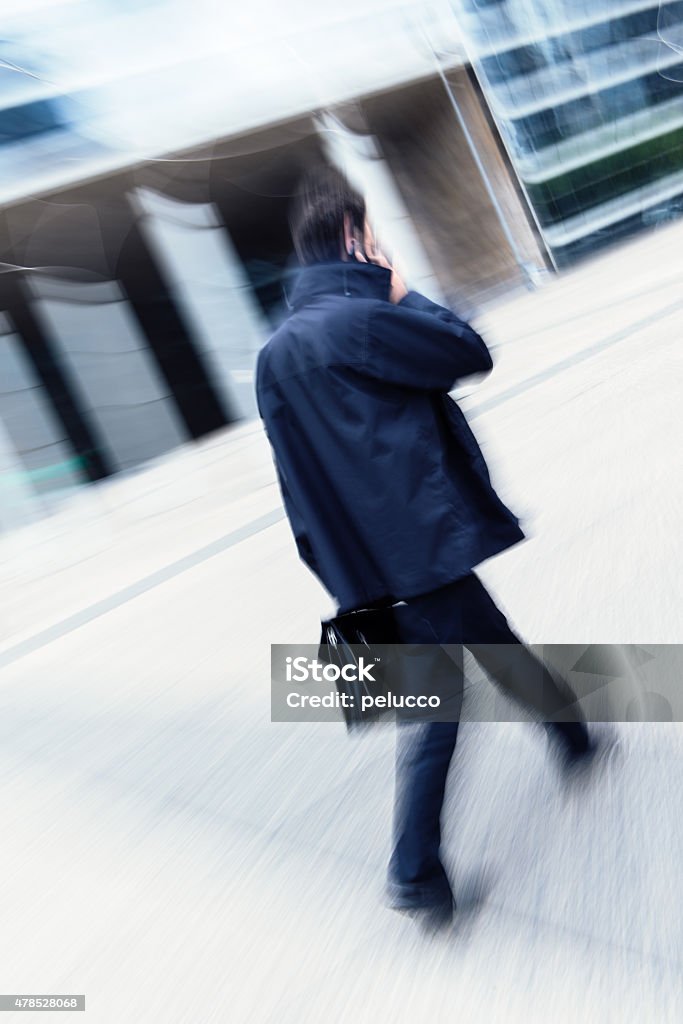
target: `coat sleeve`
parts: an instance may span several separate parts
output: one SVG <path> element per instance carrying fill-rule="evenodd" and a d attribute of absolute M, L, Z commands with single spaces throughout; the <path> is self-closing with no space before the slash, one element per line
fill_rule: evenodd
<path fill-rule="evenodd" d="M 306 526 L 293 501 L 285 480 L 284 476 L 278 467 L 278 475 L 284 506 L 300 557 L 316 576 L 321 576 L 311 545 Z"/>
<path fill-rule="evenodd" d="M 373 305 L 369 315 L 363 365 L 364 373 L 377 379 L 411 388 L 447 392 L 451 390 L 458 379 L 474 374 L 490 372 L 493 364 L 486 345 L 480 336 L 454 313 L 414 292 L 410 292 L 398 305 L 384 302 Z"/>

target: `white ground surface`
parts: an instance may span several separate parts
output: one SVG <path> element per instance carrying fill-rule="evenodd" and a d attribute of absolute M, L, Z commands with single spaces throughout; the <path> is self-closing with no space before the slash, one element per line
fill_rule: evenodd
<path fill-rule="evenodd" d="M 619 725 L 619 753 L 589 789 L 566 793 L 559 786 L 540 736 L 526 725 L 466 725 L 453 765 L 444 844 L 462 909 L 452 934 L 431 942 L 380 903 L 390 834 L 393 738 L 389 728 L 352 742 L 338 725 L 270 724 L 269 643 L 311 641 L 330 602 L 298 562 L 281 512 L 269 454 L 257 424 L 250 424 L 169 458 L 137 475 L 91 489 L 50 520 L 2 540 L 0 667 L 0 975 L 2 992 L 86 993 L 87 1020 L 108 1022 L 348 1021 L 463 1022 L 678 1022 L 683 1019 L 683 732 L 679 725 Z M 635 243 L 490 312 L 481 325 L 498 356 L 493 375 L 463 398 L 503 496 L 523 516 L 530 540 L 483 567 L 482 574 L 520 631 L 532 642 L 673 644 L 681 641 L 681 390 L 683 315 L 683 230 L 677 226 Z"/>

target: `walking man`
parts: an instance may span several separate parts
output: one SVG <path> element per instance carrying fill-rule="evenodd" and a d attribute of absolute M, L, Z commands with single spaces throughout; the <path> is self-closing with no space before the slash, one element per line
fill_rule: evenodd
<path fill-rule="evenodd" d="M 257 402 L 275 457 L 284 504 L 301 557 L 336 599 L 340 613 L 391 603 L 402 643 L 465 645 L 499 685 L 538 712 L 566 765 L 589 760 L 595 749 L 573 697 L 521 643 L 473 571 L 478 564 L 524 538 L 517 520 L 493 491 L 484 458 L 462 412 L 448 394 L 460 379 L 492 370 L 492 359 L 482 338 L 456 314 L 407 288 L 375 244 L 362 197 L 339 173 L 327 167 L 308 175 L 294 205 L 291 221 L 293 239 L 302 268 L 289 300 L 291 314 L 260 352 L 257 370 Z M 393 908 L 415 912 L 436 926 L 450 921 L 454 903 L 450 883 L 440 859 L 440 818 L 448 770 L 457 737 L 458 721 L 434 721 L 399 728 L 394 849 L 389 868 L 389 896 Z M 496 658 L 494 644 L 514 645 L 514 661 Z"/>

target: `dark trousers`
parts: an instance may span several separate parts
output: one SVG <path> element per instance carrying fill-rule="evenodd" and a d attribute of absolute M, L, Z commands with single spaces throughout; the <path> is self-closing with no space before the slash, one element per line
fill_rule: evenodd
<path fill-rule="evenodd" d="M 555 679 L 515 635 L 479 579 L 474 574 L 394 608 L 395 617 L 402 644 L 455 645 L 466 647 L 498 686 L 524 704 L 533 708 L 543 721 L 553 721 L 549 728 L 557 741 L 576 751 L 585 749 L 588 739 L 585 723 L 574 704 L 575 697 L 565 683 Z M 452 655 L 432 645 L 430 657 L 435 658 L 429 673 L 450 672 L 454 681 L 450 720 L 399 724 L 397 734 L 395 844 L 389 870 L 389 894 L 394 906 L 407 908 L 443 902 L 451 898 L 450 884 L 440 859 L 441 828 L 440 819 L 448 771 L 457 738 L 459 706 L 462 700 L 462 675 Z M 509 645 L 499 651 L 487 645 Z"/>

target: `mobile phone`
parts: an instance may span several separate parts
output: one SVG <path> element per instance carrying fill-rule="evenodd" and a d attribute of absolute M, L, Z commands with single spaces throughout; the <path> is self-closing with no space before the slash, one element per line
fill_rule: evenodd
<path fill-rule="evenodd" d="M 352 238 L 351 243 L 351 257 L 355 259 L 358 252 L 367 262 L 368 259 L 364 249 L 363 243 Z"/>

